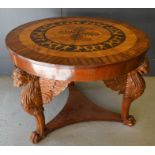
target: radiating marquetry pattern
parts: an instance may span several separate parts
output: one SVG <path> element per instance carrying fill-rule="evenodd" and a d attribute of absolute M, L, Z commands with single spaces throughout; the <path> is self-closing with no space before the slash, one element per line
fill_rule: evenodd
<path fill-rule="evenodd" d="M 6 44 L 9 50 L 12 59 L 16 67 L 17 67 L 13 73 L 14 85 L 18 87 L 22 87 L 21 102 L 24 110 L 34 116 L 36 120 L 36 130 L 32 133 L 31 138 L 32 142 L 36 143 L 43 139 L 49 133 L 57 129 L 70 124 L 85 121 L 104 120 L 124 122 L 125 125 L 132 126 L 135 124 L 135 119 L 130 113 L 130 107 L 132 102 L 143 94 L 145 87 L 145 81 L 141 76 L 149 71 L 149 66 L 148 62 L 145 58 L 146 53 L 149 46 L 149 41 L 145 33 L 129 25 L 111 20 L 83 17 L 66 17 L 64 18 L 55 18 L 40 20 L 25 24 L 11 31 L 6 38 Z M 88 99 L 75 87 L 74 82 L 79 81 L 85 82 L 92 81 L 97 81 L 102 80 L 107 86 L 123 95 L 121 114 L 111 112 L 94 104 Z M 69 95 L 67 103 L 59 114 L 47 124 L 45 122 L 43 104 L 50 102 L 52 99 L 65 89 L 69 84 Z"/>
<path fill-rule="evenodd" d="M 37 28 L 36 29 L 32 31 L 30 36 L 32 40 L 33 41 L 37 44 L 46 48 L 59 51 L 82 52 L 89 52 L 103 50 L 109 49 L 119 45 L 125 40 L 125 36 L 124 32 L 117 28 L 111 25 L 102 23 L 103 22 L 95 22 L 84 20 L 79 21 L 73 20 L 75 21 L 63 21 L 46 24 Z"/>
<path fill-rule="evenodd" d="M 144 53 L 148 47 L 148 40 L 146 35 L 141 31 L 137 29 L 126 24 L 121 23 L 110 20 L 82 17 L 70 17 L 66 18 L 60 18 L 46 19 L 29 23 L 21 26 L 15 29 L 9 33 L 6 39 L 6 43 L 10 51 L 29 59 L 37 61 L 60 65 L 71 66 L 97 66 L 126 61 L 136 56 L 138 56 Z"/>

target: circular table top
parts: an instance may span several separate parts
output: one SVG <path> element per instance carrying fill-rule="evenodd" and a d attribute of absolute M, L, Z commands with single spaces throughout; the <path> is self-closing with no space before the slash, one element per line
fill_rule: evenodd
<path fill-rule="evenodd" d="M 73 70 L 84 69 L 89 69 L 100 68 L 104 67 L 108 65 L 118 64 L 126 62 L 137 59 L 140 65 L 141 61 L 140 56 L 144 58 L 144 54 L 145 54 L 148 48 L 148 39 L 145 33 L 129 25 L 111 20 L 97 18 L 79 17 L 67 17 L 63 18 L 55 18 L 45 19 L 28 23 L 18 27 L 9 33 L 6 38 L 6 44 L 11 54 L 13 60 L 16 65 L 27 70 L 24 66 L 29 65 L 32 69 L 32 64 L 43 66 L 65 69 Z M 34 75 L 36 72 L 33 66 Z M 17 65 L 17 61 L 19 62 Z M 138 62 L 136 65 L 138 66 Z"/>

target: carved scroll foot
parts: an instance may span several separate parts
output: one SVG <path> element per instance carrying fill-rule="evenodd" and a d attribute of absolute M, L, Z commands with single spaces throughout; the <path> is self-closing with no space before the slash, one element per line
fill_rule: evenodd
<path fill-rule="evenodd" d="M 126 75 L 124 75 L 120 77 L 118 77 L 112 80 L 104 81 L 107 87 L 111 88 L 112 90 L 119 91 L 119 94 L 123 94 L 123 98 L 122 105 L 121 115 L 122 121 L 123 121 L 125 125 L 131 126 L 135 125 L 136 121 L 134 117 L 133 116 L 129 114 L 130 108 L 132 102 L 143 94 L 145 87 L 145 82 L 143 78 L 142 79 L 142 74 L 147 73 L 149 69 L 148 62 L 146 59 L 143 64 L 136 69 L 137 70 L 132 71 Z"/>
<path fill-rule="evenodd" d="M 20 98 L 22 106 L 24 110 L 35 118 L 36 122 L 36 131 L 32 132 L 31 137 L 31 139 L 33 143 L 37 143 L 45 137 L 49 132 L 45 125 L 45 121 L 43 105 L 51 101 L 53 97 L 57 96 L 57 95 L 65 89 L 68 85 L 69 81 L 59 81 L 55 80 L 47 79 L 40 78 L 32 75 L 30 75 L 24 71 L 18 68 L 16 68 L 13 73 L 14 85 L 17 87 L 21 87 L 22 85 L 22 90 Z"/>
<path fill-rule="evenodd" d="M 133 126 L 135 123 L 135 119 L 129 115 L 130 106 L 132 102 L 143 94 L 145 87 L 145 82 L 143 78 L 142 79 L 142 75 L 137 71 L 139 70 L 136 70 L 129 73 L 128 72 L 126 84 L 124 92 L 122 106 L 122 110 L 121 114 L 124 124 L 129 126 Z"/>
<path fill-rule="evenodd" d="M 79 91 L 72 82 L 69 86 L 69 91 L 70 91 L 68 100 L 66 104 L 60 113 L 52 120 L 49 123 L 45 124 L 45 120 L 44 116 L 43 105 L 44 103 L 48 103 L 52 98 L 56 96 L 68 86 L 69 81 L 56 81 L 48 79 L 44 79 L 36 77 L 37 76 L 30 75 L 23 71 L 17 68 L 13 74 L 14 82 L 15 86 L 19 87 L 23 86 L 21 97 L 21 103 L 24 110 L 35 117 L 36 121 L 36 131 L 32 132 L 31 139 L 33 143 L 37 143 L 45 137 L 51 132 L 59 128 L 78 122 L 99 120 L 110 121 L 124 122 L 124 124 L 129 126 L 133 126 L 136 122 L 133 116 L 129 114 L 130 107 L 132 102 L 140 96 L 141 96 L 144 91 L 145 87 L 145 82 L 142 77 L 142 74 L 148 72 L 148 65 L 145 61 L 142 65 L 135 70 L 125 75 L 116 78 L 112 80 L 104 81 L 107 86 L 123 95 L 122 108 L 121 114 L 115 113 L 107 110 L 96 105 L 92 102 Z"/>
<path fill-rule="evenodd" d="M 129 115 L 127 118 L 123 119 L 124 124 L 129 126 L 130 127 L 134 125 L 135 125 L 136 121 L 134 117 L 135 116 Z"/>
<path fill-rule="evenodd" d="M 38 134 L 35 130 L 33 133 L 32 131 L 31 138 L 30 136 L 32 143 L 34 143 L 35 144 L 39 142 L 42 138 L 39 133 Z"/>
<path fill-rule="evenodd" d="M 18 68 L 17 67 L 13 73 L 14 82 L 15 86 L 19 87 L 23 86 L 20 98 L 22 106 L 25 111 L 31 115 L 35 117 L 36 123 L 36 131 L 32 133 L 31 138 L 32 142 L 35 143 L 36 143 L 44 137 L 45 137 L 45 120 L 43 110 L 43 104 L 42 99 L 40 86 L 39 82 L 39 78 L 35 76 L 30 75 L 23 71 Z"/>
<path fill-rule="evenodd" d="M 37 143 L 43 139 L 47 136 L 47 131 L 46 128 L 44 134 L 41 134 L 37 131 L 33 131 L 31 134 L 30 138 L 32 142 L 32 143 L 36 144 Z"/>
<path fill-rule="evenodd" d="M 42 139 L 45 137 L 46 137 L 47 134 L 46 133 L 45 121 L 44 114 L 43 112 L 39 112 L 36 116 L 35 114 L 34 116 L 36 120 L 36 122 L 37 128 L 36 126 L 36 131 L 33 131 L 30 138 L 32 139 L 30 140 L 34 143 L 37 143 Z"/>
<path fill-rule="evenodd" d="M 131 126 L 130 127 L 135 125 L 136 121 L 133 115 L 129 115 L 130 106 L 132 102 L 133 101 L 129 99 L 124 97 L 122 104 L 122 106 L 121 117 L 125 125 Z"/>

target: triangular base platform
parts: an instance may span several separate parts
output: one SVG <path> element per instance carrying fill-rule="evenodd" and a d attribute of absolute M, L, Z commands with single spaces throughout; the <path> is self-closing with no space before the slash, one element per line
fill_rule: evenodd
<path fill-rule="evenodd" d="M 52 120 L 46 125 L 47 132 L 46 135 L 51 132 L 57 129 L 74 123 L 88 121 L 113 121 L 122 122 L 121 115 L 117 113 L 111 112 L 100 107 L 95 104 L 91 101 L 85 96 L 72 84 L 70 84 L 69 87 L 69 96 L 66 104 L 60 113 Z"/>

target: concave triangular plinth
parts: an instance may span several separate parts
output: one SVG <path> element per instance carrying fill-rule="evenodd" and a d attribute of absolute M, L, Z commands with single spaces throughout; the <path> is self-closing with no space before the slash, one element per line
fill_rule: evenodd
<path fill-rule="evenodd" d="M 69 87 L 69 96 L 66 104 L 60 113 L 52 120 L 46 125 L 47 130 L 47 134 L 52 131 L 59 128 L 63 127 L 67 125 L 79 122 L 90 121 L 115 121 L 122 122 L 121 115 L 117 113 L 111 112 L 103 108 L 98 106 L 91 101 L 77 89 L 74 85 L 75 84 L 70 84 Z"/>

